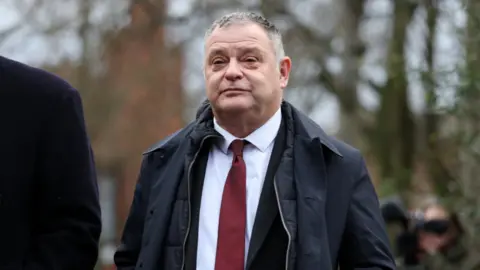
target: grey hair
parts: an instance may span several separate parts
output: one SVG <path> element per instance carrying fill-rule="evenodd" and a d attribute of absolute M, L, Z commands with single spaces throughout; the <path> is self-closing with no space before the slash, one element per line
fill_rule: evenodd
<path fill-rule="evenodd" d="M 281 34 L 277 27 L 271 22 L 261 15 L 253 12 L 234 12 L 225 15 L 214 21 L 208 29 L 205 34 L 205 40 L 218 28 L 228 27 L 233 24 L 246 23 L 254 23 L 262 27 L 266 32 L 268 36 L 273 43 L 275 55 L 278 63 L 285 57 L 284 47 Z"/>

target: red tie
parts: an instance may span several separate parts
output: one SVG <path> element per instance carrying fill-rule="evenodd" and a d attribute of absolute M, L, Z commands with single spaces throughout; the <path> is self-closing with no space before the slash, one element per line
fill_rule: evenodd
<path fill-rule="evenodd" d="M 243 140 L 236 140 L 231 143 L 230 148 L 234 155 L 231 168 L 224 187 L 219 222 L 217 248 L 215 270 L 244 270 L 245 246 L 246 212 L 246 166 L 243 157 L 243 150 L 245 143 Z"/>

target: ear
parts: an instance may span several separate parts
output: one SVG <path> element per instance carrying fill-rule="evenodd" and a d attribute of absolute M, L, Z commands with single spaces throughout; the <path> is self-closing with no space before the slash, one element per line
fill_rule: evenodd
<path fill-rule="evenodd" d="M 289 79 L 289 77 L 291 69 L 291 65 L 292 63 L 290 58 L 288 57 L 284 57 L 279 63 L 280 83 L 281 88 L 283 89 L 287 87 Z"/>

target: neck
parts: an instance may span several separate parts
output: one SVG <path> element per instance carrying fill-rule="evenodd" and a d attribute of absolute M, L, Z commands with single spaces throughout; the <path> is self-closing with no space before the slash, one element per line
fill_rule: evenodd
<path fill-rule="evenodd" d="M 261 115 L 252 116 L 251 113 L 245 113 L 241 114 L 237 113 L 228 113 L 224 112 L 220 113 L 215 113 L 214 111 L 214 116 L 218 124 L 224 129 L 234 136 L 238 138 L 244 138 L 246 137 L 265 124 L 276 112 L 278 108 L 276 109 L 265 113 Z"/>

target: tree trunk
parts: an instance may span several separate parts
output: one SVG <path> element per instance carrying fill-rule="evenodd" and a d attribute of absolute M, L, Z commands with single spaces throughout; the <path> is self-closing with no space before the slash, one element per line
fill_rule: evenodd
<path fill-rule="evenodd" d="M 343 18 L 339 24 L 339 34 L 343 41 L 345 48 L 341 56 L 343 64 L 343 69 L 340 75 L 335 78 L 334 86 L 340 106 L 340 112 L 341 116 L 340 123 L 340 131 L 338 135 L 346 142 L 358 148 L 365 148 L 363 141 L 364 136 L 362 128 L 364 123 L 362 122 L 360 110 L 361 106 L 358 99 L 359 69 L 361 60 L 365 51 L 365 47 L 359 36 L 359 29 L 364 11 L 364 1 L 356 0 L 340 0 L 337 2 L 343 12 Z"/>
<path fill-rule="evenodd" d="M 415 126 L 412 113 L 409 107 L 408 96 L 408 85 L 405 68 L 405 62 L 404 51 L 406 39 L 407 27 L 410 22 L 416 7 L 407 1 L 394 1 L 394 9 L 393 34 L 391 40 L 387 67 L 389 76 L 386 86 L 380 90 L 380 108 L 377 113 L 376 136 L 372 137 L 371 145 L 374 147 L 378 161 L 380 166 L 382 181 L 388 181 L 394 184 L 394 188 L 399 192 L 401 197 L 407 200 L 406 193 L 410 186 L 410 180 L 412 175 L 413 161 L 415 153 L 414 130 Z"/>

